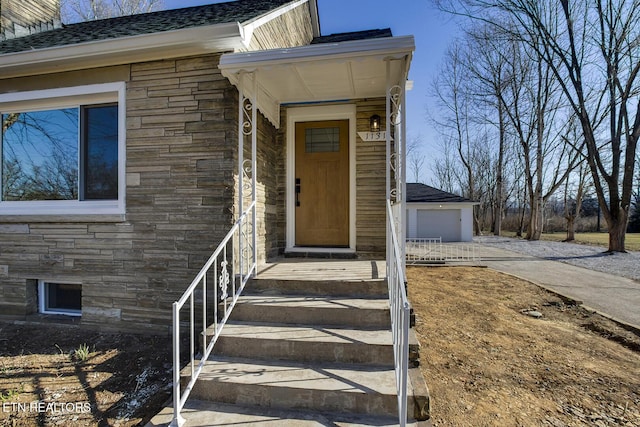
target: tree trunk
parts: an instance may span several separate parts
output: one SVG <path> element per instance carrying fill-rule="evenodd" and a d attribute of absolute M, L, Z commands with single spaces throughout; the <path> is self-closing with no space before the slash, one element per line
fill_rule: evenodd
<path fill-rule="evenodd" d="M 565 241 L 570 242 L 575 240 L 575 216 L 572 214 L 570 214 L 566 217 L 567 221 L 567 236 Z"/>
<path fill-rule="evenodd" d="M 536 194 L 530 200 L 531 210 L 529 220 L 529 227 L 528 227 L 526 239 L 535 241 L 540 240 L 542 231 L 543 221 L 543 215 L 544 203 L 541 196 L 538 194 Z M 536 193 L 537 193 L 538 189 L 536 189 Z"/>
<path fill-rule="evenodd" d="M 628 221 L 628 211 L 620 208 L 616 211 L 612 212 L 611 218 L 608 220 L 609 238 L 609 243 L 608 252 L 626 252 L 625 247 L 625 240 Z"/>
<path fill-rule="evenodd" d="M 474 235 L 478 236 L 482 236 L 478 213 L 479 208 L 476 204 L 473 208 L 473 217 L 474 231 Z"/>
<path fill-rule="evenodd" d="M 502 222 L 502 215 L 504 208 L 504 199 L 503 195 L 504 191 L 503 174 L 505 135 L 505 123 L 502 103 L 498 99 L 499 129 L 499 145 L 498 162 L 496 176 L 496 200 L 494 213 L 493 234 L 500 237 Z"/>

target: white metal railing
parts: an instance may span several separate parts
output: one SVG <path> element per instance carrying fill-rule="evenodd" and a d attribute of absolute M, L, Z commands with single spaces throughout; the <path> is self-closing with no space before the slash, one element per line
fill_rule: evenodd
<path fill-rule="evenodd" d="M 247 282 L 257 270 L 254 233 L 256 210 L 256 204 L 254 200 L 233 226 L 179 300 L 173 303 L 173 418 L 170 426 L 177 427 L 184 425 L 184 419 L 180 413 L 228 318 Z M 189 381 L 181 391 L 181 367 L 180 363 L 181 321 L 180 314 L 186 304 L 189 315 L 184 326 L 189 332 Z M 196 355 L 196 347 L 198 340 L 202 342 L 200 352 Z M 207 310 L 207 302 L 212 302 L 213 310 Z M 207 344 L 208 335 L 212 336 Z M 201 336 L 196 335 L 196 327 L 198 332 Z M 196 324 L 202 322 L 201 326 Z"/>
<path fill-rule="evenodd" d="M 411 263 L 423 261 L 441 261 L 442 259 L 441 252 L 442 254 L 442 240 L 439 236 L 438 238 L 410 238 L 406 239 L 406 256 L 407 262 Z"/>
<path fill-rule="evenodd" d="M 442 243 L 441 238 L 410 238 L 406 239 L 406 258 L 408 263 L 435 262 L 472 261 L 479 261 L 479 257 L 476 252 L 476 246 L 473 244 L 457 243 Z"/>
<path fill-rule="evenodd" d="M 398 239 L 393 212 L 390 200 L 387 200 L 387 247 L 386 258 L 392 332 L 398 405 L 399 412 L 398 414 L 400 426 L 406 426 L 407 416 L 408 366 L 409 342 L 410 314 L 410 306 L 408 302 L 406 291 L 406 277 L 403 266 L 403 258 Z"/>

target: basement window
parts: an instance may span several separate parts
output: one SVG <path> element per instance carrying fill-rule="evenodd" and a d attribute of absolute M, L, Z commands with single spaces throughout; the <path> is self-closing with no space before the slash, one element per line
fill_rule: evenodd
<path fill-rule="evenodd" d="M 39 302 L 39 312 L 45 314 L 62 314 L 72 316 L 81 316 L 81 284 L 58 283 L 40 280 L 38 288 Z"/>

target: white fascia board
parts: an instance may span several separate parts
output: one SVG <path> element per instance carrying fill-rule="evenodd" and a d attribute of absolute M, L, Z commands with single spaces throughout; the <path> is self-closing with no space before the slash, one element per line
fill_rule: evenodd
<path fill-rule="evenodd" d="M 298 47 L 250 52 L 232 53 L 222 55 L 219 66 L 220 70 L 250 70 L 273 65 L 300 63 L 304 62 L 351 59 L 374 56 L 382 58 L 393 58 L 410 57 L 415 49 L 414 36 L 409 36 L 396 37 L 329 43 L 316 44 Z"/>
<path fill-rule="evenodd" d="M 103 66 L 107 64 L 117 64 L 133 61 L 147 60 L 228 50 L 233 50 L 242 46 L 241 28 L 238 22 L 229 23 L 161 32 L 113 39 L 96 41 L 0 55 L 0 71 L 5 77 L 36 73 L 39 68 L 48 72 L 47 67 L 58 69 L 77 69 L 83 67 Z"/>
<path fill-rule="evenodd" d="M 240 27 L 241 30 L 242 40 L 245 47 L 249 47 L 255 29 L 272 20 L 308 2 L 310 0 L 299 0 L 292 3 L 288 4 L 262 15 L 242 23 Z"/>
<path fill-rule="evenodd" d="M 313 34 L 314 37 L 320 37 L 321 33 L 320 29 L 320 25 L 319 12 L 318 7 L 317 0 L 309 0 L 310 9 Z"/>

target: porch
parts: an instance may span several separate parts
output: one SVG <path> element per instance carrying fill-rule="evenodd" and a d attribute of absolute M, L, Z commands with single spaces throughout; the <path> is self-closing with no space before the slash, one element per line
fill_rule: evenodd
<path fill-rule="evenodd" d="M 196 416 L 204 412 L 217 419 L 227 412 L 257 415 L 276 411 L 279 421 L 311 419 L 317 414 L 337 416 L 332 422 L 355 422 L 374 425 L 395 425 L 428 418 L 428 393 L 410 366 L 416 363 L 417 343 L 410 332 L 410 310 L 405 290 L 403 238 L 404 234 L 405 130 L 403 119 L 405 85 L 414 39 L 389 37 L 254 53 L 224 54 L 219 64 L 223 74 L 238 90 L 237 209 L 238 219 L 173 309 L 174 355 L 174 405 L 155 421 L 169 419 L 174 427 L 189 423 L 190 405 L 197 405 Z M 386 261 L 290 259 L 264 264 L 266 187 L 259 177 L 269 163 L 257 160 L 265 145 L 258 124 L 258 111 L 278 129 L 281 117 L 287 122 L 280 134 L 285 140 L 286 166 L 277 191 L 282 200 L 284 224 L 285 251 L 319 255 L 337 254 L 361 256 L 369 251 L 384 254 Z M 189 337 L 189 365 L 180 370 L 181 339 Z M 361 107 L 374 97 L 377 115 Z"/>

